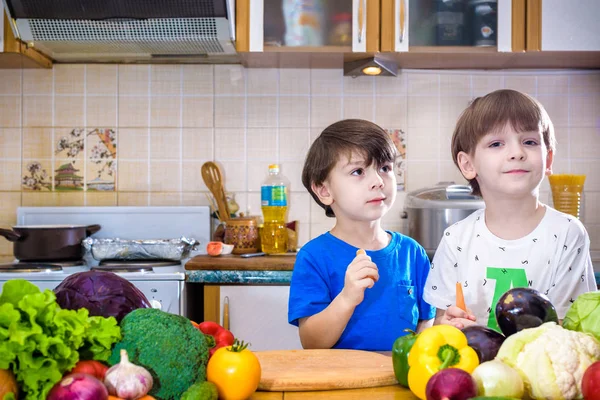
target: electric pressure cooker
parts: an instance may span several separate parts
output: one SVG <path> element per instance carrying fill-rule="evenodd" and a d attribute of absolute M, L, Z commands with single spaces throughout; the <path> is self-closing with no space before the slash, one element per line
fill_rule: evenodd
<path fill-rule="evenodd" d="M 414 239 L 424 247 L 431 260 L 447 227 L 465 218 L 477 209 L 484 208 L 485 204 L 482 198 L 473 194 L 471 186 L 467 185 L 458 185 L 453 182 L 441 182 L 433 186 L 413 191 L 408 193 L 405 202 L 405 216 L 408 220 L 408 235 Z"/>

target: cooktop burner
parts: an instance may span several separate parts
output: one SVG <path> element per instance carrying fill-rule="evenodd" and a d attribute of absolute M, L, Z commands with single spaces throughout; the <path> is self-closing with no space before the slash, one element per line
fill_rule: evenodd
<path fill-rule="evenodd" d="M 9 264 L 0 264 L 0 273 L 28 273 L 51 272 L 57 272 L 62 271 L 61 266 L 57 265 L 42 263 L 13 263 Z"/>

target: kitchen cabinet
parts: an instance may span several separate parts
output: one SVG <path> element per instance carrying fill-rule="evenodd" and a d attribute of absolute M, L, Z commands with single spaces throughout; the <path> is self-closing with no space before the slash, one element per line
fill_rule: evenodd
<path fill-rule="evenodd" d="M 15 38 L 8 18 L 0 6 L 0 69 L 7 68 L 52 68 L 52 60 L 36 50 L 31 48 L 21 41 Z"/>
<path fill-rule="evenodd" d="M 288 312 L 289 285 L 204 285 L 204 320 L 214 321 L 228 327 L 236 337 L 251 344 L 251 351 L 302 349 L 297 327 L 290 325 L 287 318 Z"/>
<path fill-rule="evenodd" d="M 600 51 L 600 26 L 597 22 L 600 11 L 600 0 L 579 0 L 566 2 L 562 0 L 527 0 L 527 51 Z"/>
<path fill-rule="evenodd" d="M 237 0 L 236 5 L 236 48 L 238 52 L 350 52 L 379 52 L 380 0 L 312 0 L 308 1 L 296 0 Z"/>
<path fill-rule="evenodd" d="M 463 53 L 516 52 L 525 50 L 525 0 L 476 1 L 472 0 L 457 1 L 435 0 L 381 0 L 381 52 L 420 52 Z"/>

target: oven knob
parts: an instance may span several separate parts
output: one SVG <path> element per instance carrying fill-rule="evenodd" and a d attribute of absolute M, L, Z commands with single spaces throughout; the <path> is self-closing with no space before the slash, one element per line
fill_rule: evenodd
<path fill-rule="evenodd" d="M 152 308 L 159 309 L 159 311 L 162 307 L 162 303 L 159 301 L 155 299 L 151 299 L 153 300 L 150 300 L 150 305 L 151 303 Z"/>

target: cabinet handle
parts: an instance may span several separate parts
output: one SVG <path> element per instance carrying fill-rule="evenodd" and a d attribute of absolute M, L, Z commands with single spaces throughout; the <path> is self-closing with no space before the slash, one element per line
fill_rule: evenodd
<path fill-rule="evenodd" d="M 406 10 L 406 1 L 408 0 L 400 0 L 399 16 L 400 22 L 400 26 L 399 41 L 401 44 L 404 40 L 405 32 L 405 28 L 406 22 L 405 24 Z"/>
<path fill-rule="evenodd" d="M 223 328 L 230 330 L 230 326 L 229 307 L 229 297 L 225 295 L 223 306 Z"/>
<path fill-rule="evenodd" d="M 359 0 L 358 17 L 358 42 L 361 43 L 362 41 L 363 33 L 364 21 L 364 17 L 365 11 L 364 13 L 365 4 L 364 4 L 366 0 Z"/>

